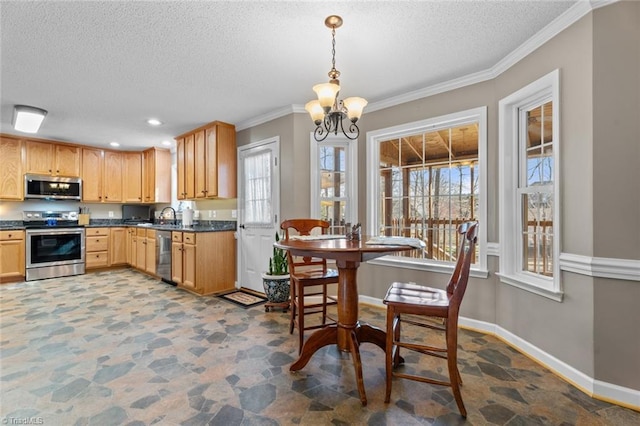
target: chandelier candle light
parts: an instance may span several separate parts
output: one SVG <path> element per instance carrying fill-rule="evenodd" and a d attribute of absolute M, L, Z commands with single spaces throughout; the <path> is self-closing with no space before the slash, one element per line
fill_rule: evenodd
<path fill-rule="evenodd" d="M 356 123 L 361 116 L 364 108 L 367 104 L 366 100 L 360 97 L 350 97 L 343 100 L 339 100 L 340 83 L 338 79 L 340 73 L 335 67 L 335 30 L 341 26 L 343 22 L 342 17 L 335 15 L 331 15 L 325 19 L 325 25 L 332 30 L 332 67 L 328 74 L 330 79 L 328 83 L 318 84 L 312 87 L 319 99 L 308 102 L 305 106 L 316 126 L 314 133 L 315 140 L 319 142 L 325 140 L 330 133 L 337 135 L 339 129 L 348 139 L 355 140 L 359 135 L 359 129 Z M 343 120 L 346 116 L 350 121 L 347 131 L 343 126 Z"/>

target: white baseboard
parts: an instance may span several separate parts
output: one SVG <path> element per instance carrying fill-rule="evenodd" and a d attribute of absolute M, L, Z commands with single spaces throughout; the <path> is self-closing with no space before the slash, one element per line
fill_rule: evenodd
<path fill-rule="evenodd" d="M 640 391 L 593 379 L 587 375 L 507 330 L 494 324 L 482 321 L 460 317 L 459 322 L 460 326 L 493 335 L 522 352 L 532 359 L 548 368 L 557 375 L 575 386 L 589 396 L 612 403 L 640 411 Z M 381 299 L 365 296 L 359 296 L 359 302 L 385 309 Z"/>

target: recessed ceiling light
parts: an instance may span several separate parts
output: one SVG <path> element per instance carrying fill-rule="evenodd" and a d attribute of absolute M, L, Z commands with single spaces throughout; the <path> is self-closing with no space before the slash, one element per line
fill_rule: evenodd
<path fill-rule="evenodd" d="M 161 145 L 169 146 L 171 145 L 171 141 L 167 140 L 165 140 L 161 142 L 163 144 Z"/>
<path fill-rule="evenodd" d="M 147 120 L 147 122 L 148 124 L 154 126 L 158 126 L 162 124 L 163 124 L 160 120 L 153 118 L 151 118 Z"/>
<path fill-rule="evenodd" d="M 118 147 L 121 145 L 117 142 L 113 141 L 114 142 L 110 142 L 110 145 L 113 147 Z"/>

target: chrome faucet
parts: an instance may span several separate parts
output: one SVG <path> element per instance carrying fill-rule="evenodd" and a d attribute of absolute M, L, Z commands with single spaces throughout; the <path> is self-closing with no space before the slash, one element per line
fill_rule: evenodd
<path fill-rule="evenodd" d="M 177 218 L 175 209 L 169 206 L 162 209 L 162 210 L 160 213 L 160 217 L 161 221 L 165 218 L 164 213 L 167 209 L 171 211 L 173 213 L 173 217 L 172 224 L 175 225 L 177 224 Z"/>

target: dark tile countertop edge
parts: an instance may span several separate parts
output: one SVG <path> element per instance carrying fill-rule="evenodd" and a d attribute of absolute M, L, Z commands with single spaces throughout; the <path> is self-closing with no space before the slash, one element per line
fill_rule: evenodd
<path fill-rule="evenodd" d="M 192 232 L 208 232 L 237 231 L 237 221 L 199 221 L 190 226 L 185 227 L 180 224 L 176 225 L 158 224 L 153 224 L 142 226 L 124 223 L 120 220 L 114 219 L 92 219 L 89 225 L 84 225 L 85 228 L 98 227 L 131 227 L 152 229 L 159 230 L 170 230 Z M 25 228 L 22 221 L 0 221 L 0 230 L 24 230 Z"/>

